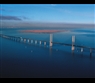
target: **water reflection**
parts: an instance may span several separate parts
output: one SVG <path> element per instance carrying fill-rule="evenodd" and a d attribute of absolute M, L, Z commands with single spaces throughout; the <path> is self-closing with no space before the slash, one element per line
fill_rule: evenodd
<path fill-rule="evenodd" d="M 90 60 L 92 60 L 92 55 L 90 55 Z"/>
<path fill-rule="evenodd" d="M 50 46 L 49 49 L 49 54 L 51 58 L 52 55 L 52 46 Z"/>
<path fill-rule="evenodd" d="M 72 56 L 74 56 L 74 50 L 71 51 Z"/>

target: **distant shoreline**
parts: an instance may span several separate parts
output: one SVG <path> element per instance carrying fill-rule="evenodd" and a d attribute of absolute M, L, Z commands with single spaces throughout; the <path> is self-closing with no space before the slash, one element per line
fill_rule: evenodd
<path fill-rule="evenodd" d="M 33 33 L 50 33 L 63 32 L 67 32 L 69 30 L 20 30 L 20 32 Z"/>

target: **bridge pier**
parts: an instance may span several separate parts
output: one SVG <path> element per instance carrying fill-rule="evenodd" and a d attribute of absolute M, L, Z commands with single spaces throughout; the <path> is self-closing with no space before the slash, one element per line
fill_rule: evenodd
<path fill-rule="evenodd" d="M 21 43 L 23 40 L 23 38 L 21 36 L 20 39 Z"/>
<path fill-rule="evenodd" d="M 46 42 L 44 42 L 44 45 L 46 45 Z"/>
<path fill-rule="evenodd" d="M 37 40 L 35 40 L 35 44 L 37 44 Z"/>
<path fill-rule="evenodd" d="M 24 39 L 24 42 L 26 42 L 26 39 Z"/>
<path fill-rule="evenodd" d="M 53 44 L 52 41 L 53 43 L 53 34 L 50 34 L 50 46 L 54 45 Z"/>
<path fill-rule="evenodd" d="M 27 41 L 29 44 L 29 39 Z"/>
<path fill-rule="evenodd" d="M 81 52 L 83 52 L 83 48 L 81 48 Z"/>
<path fill-rule="evenodd" d="M 72 51 L 74 51 L 75 47 L 74 46 L 75 40 L 75 36 L 72 36 Z"/>
<path fill-rule="evenodd" d="M 40 44 L 41 46 L 41 42 L 40 40 Z"/>
<path fill-rule="evenodd" d="M 31 43 L 33 43 L 33 40 L 31 40 Z"/>

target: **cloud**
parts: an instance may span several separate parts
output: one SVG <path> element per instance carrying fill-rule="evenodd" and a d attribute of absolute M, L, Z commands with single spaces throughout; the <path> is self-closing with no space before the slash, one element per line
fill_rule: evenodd
<path fill-rule="evenodd" d="M 22 19 L 16 16 L 4 16 L 0 15 L 0 20 L 17 20 L 21 21 Z"/>
<path fill-rule="evenodd" d="M 24 16 L 21 17 L 24 19 L 30 19 Z"/>

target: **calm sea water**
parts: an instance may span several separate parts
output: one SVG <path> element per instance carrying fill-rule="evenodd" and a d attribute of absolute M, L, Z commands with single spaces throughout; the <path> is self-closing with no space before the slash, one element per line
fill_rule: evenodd
<path fill-rule="evenodd" d="M 36 44 L 31 45 L 18 42 L 6 39 L 0 37 L 0 77 L 3 78 L 7 77 L 8 78 L 13 78 L 17 77 L 24 78 L 53 78 L 70 77 L 70 78 L 77 77 L 75 78 L 82 77 L 95 77 L 95 52 L 94 50 L 91 57 L 89 51 L 89 49 L 84 49 L 83 55 L 80 51 L 80 48 L 75 48 L 75 50 L 74 54 L 72 54 L 71 49 L 71 47 L 67 46 L 57 45 L 53 45 L 53 46 L 51 49 L 48 44 L 45 46 L 40 46 L 39 44 L 35 45 Z M 70 29 L 69 28 L 70 32 L 66 32 L 54 33 L 53 36 L 53 41 L 56 42 L 60 42 L 72 44 L 72 36 L 75 35 L 75 44 L 87 46 L 95 48 L 95 30 L 93 29 Z M 42 34 L 28 33 L 21 33 L 17 30 L 24 30 L 22 29 L 5 29 L 1 31 L 0 32 L 1 33 L 7 35 L 34 39 L 35 40 L 45 40 L 49 41 L 50 34 L 46 34 L 40 33 Z M 59 29 L 62 30 L 64 29 Z"/>

